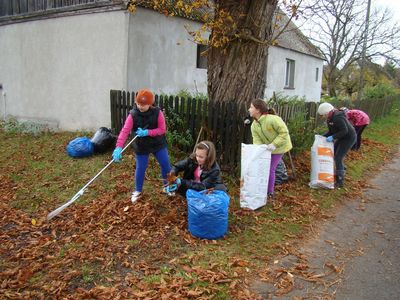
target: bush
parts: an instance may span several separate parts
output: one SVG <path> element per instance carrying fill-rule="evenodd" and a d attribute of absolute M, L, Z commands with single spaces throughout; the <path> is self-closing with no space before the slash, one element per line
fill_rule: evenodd
<path fill-rule="evenodd" d="M 193 143 L 193 139 L 188 129 L 184 130 L 185 127 L 184 122 L 180 116 L 170 107 L 166 106 L 164 110 L 164 113 L 166 121 L 167 128 L 166 137 L 168 145 L 173 145 L 178 146 L 178 148 L 190 147 Z"/>
<path fill-rule="evenodd" d="M 188 99 L 189 98 L 194 98 L 203 100 L 207 100 L 208 99 L 207 95 L 199 92 L 192 93 L 185 89 L 183 90 L 181 90 L 175 95 L 179 97 Z"/>
<path fill-rule="evenodd" d="M 305 151 L 310 149 L 314 140 L 315 131 L 314 128 L 314 119 L 306 120 L 304 115 L 300 114 L 295 115 L 297 116 L 291 118 L 287 123 L 293 147 L 294 148 L 290 151 L 294 154 L 298 154 Z"/>
<path fill-rule="evenodd" d="M 396 90 L 391 86 L 386 84 L 381 83 L 372 87 L 367 87 L 364 92 L 364 98 L 367 99 L 381 99 L 387 96 L 395 95 L 396 94 Z"/>
<path fill-rule="evenodd" d="M 4 121 L 3 119 L 1 122 L 0 127 L 6 132 L 14 134 L 17 133 L 23 133 L 35 135 L 39 135 L 45 132 L 46 132 L 50 131 L 49 127 L 45 124 L 37 123 L 38 122 L 24 121 L 26 122 L 19 121 L 13 118 L 11 118 Z"/>

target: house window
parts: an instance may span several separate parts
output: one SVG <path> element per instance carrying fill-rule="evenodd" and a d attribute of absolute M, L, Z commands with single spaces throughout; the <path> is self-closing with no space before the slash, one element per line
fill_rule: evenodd
<path fill-rule="evenodd" d="M 295 61 L 290 59 L 286 59 L 286 69 L 285 84 L 285 88 L 289 88 L 293 89 L 294 87 L 294 81 L 295 65 Z"/>
<path fill-rule="evenodd" d="M 197 54 L 196 67 L 202 69 L 207 69 L 207 56 L 205 53 L 206 49 L 207 51 L 207 45 L 197 44 Z"/>
<path fill-rule="evenodd" d="M 318 82 L 319 76 L 319 68 L 316 68 L 316 74 L 315 81 Z"/>

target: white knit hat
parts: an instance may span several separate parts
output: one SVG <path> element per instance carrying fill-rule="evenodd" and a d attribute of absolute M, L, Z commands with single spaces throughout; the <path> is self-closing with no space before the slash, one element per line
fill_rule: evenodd
<path fill-rule="evenodd" d="M 326 115 L 335 108 L 329 103 L 325 102 L 326 103 L 321 103 L 319 106 L 317 111 L 319 115 Z"/>

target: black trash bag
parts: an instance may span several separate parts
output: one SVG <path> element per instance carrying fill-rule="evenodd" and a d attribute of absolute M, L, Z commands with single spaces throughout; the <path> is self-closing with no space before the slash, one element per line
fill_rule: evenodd
<path fill-rule="evenodd" d="M 95 133 L 91 140 L 94 146 L 94 152 L 97 153 L 103 153 L 115 148 L 116 141 L 117 137 L 113 134 L 111 130 L 105 127 L 100 127 Z"/>
<path fill-rule="evenodd" d="M 275 171 L 275 184 L 278 185 L 288 181 L 289 180 L 289 176 L 288 176 L 286 167 L 282 159 L 280 159 Z"/>

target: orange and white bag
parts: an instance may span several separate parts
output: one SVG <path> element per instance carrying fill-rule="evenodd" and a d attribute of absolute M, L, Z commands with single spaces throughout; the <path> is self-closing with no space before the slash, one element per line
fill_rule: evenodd
<path fill-rule="evenodd" d="M 327 142 L 326 137 L 319 135 L 315 135 L 315 139 L 312 147 L 311 148 L 311 176 L 309 186 L 312 188 L 319 188 L 334 189 L 334 146 L 333 142 Z"/>

